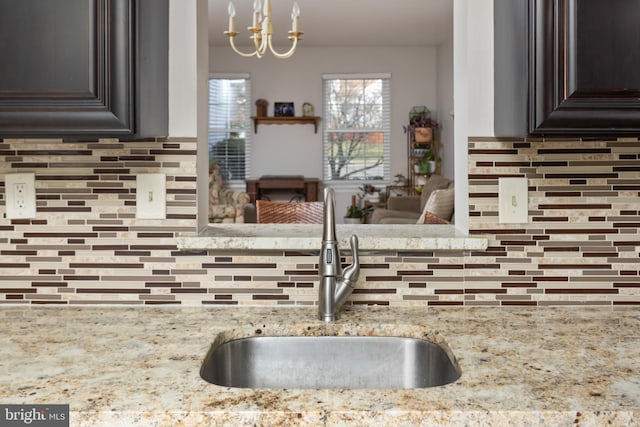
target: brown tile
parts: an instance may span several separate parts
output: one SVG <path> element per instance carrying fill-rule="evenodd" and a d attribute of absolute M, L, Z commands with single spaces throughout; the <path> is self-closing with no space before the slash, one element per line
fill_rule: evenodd
<path fill-rule="evenodd" d="M 172 294 L 205 294 L 207 293 L 207 289 L 197 288 L 172 288 L 171 291 Z"/>
<path fill-rule="evenodd" d="M 165 300 L 157 301 L 151 300 L 148 300 L 144 301 L 145 306 L 146 305 L 164 305 L 162 304 L 171 305 L 180 305 L 181 303 L 181 301 L 163 301 Z"/>
<path fill-rule="evenodd" d="M 538 283 L 530 281 L 526 281 L 524 282 L 504 282 L 500 285 L 505 288 L 536 288 Z"/>
<path fill-rule="evenodd" d="M 365 282 L 397 282 L 402 281 L 402 277 L 394 276 L 365 276 Z"/>
<path fill-rule="evenodd" d="M 506 301 L 502 301 L 499 303 L 503 306 L 525 306 L 529 307 L 533 306 L 537 306 L 539 304 L 535 301 L 525 301 L 527 300 L 520 301 L 504 300 Z"/>
<path fill-rule="evenodd" d="M 452 301 L 429 301 L 426 303 L 430 306 L 462 306 L 464 302 Z"/>
<path fill-rule="evenodd" d="M 76 268 L 99 269 L 110 269 L 114 268 L 133 269 L 139 269 L 144 267 L 144 264 L 138 263 L 70 263 L 69 266 L 71 268 Z"/>
<path fill-rule="evenodd" d="M 202 268 L 212 269 L 223 268 L 236 269 L 234 270 L 245 269 L 275 269 L 278 265 L 275 263 L 243 263 L 223 262 L 218 263 L 203 263 Z"/>
<path fill-rule="evenodd" d="M 152 291 L 149 289 L 138 289 L 116 288 L 76 288 L 75 291 L 79 294 L 141 294 L 148 294 Z"/>
<path fill-rule="evenodd" d="M 204 300 L 200 302 L 203 305 L 238 305 L 238 301 L 218 301 Z"/>
<path fill-rule="evenodd" d="M 434 293 L 437 295 L 462 295 L 466 292 L 465 291 L 461 289 L 434 289 Z"/>
<path fill-rule="evenodd" d="M 387 288 L 373 289 L 361 288 L 357 288 L 353 290 L 353 294 L 357 295 L 360 294 L 394 294 L 398 292 L 395 288 Z"/>

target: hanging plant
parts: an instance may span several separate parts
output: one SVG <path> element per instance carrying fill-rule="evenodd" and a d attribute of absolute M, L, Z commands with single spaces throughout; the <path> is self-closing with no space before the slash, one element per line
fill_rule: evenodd
<path fill-rule="evenodd" d="M 436 129 L 440 128 L 440 124 L 436 121 L 430 118 L 420 118 L 413 121 L 408 125 L 402 127 L 405 133 L 414 132 L 418 128 L 427 128 Z"/>

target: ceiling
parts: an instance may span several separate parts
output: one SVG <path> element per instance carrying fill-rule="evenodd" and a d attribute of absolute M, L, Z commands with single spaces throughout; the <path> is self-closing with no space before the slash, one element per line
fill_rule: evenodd
<path fill-rule="evenodd" d="M 300 30 L 304 32 L 300 45 L 315 46 L 414 46 L 437 45 L 452 38 L 453 0 L 297 0 L 301 10 L 300 17 Z M 227 36 L 223 34 L 228 26 L 228 0 L 208 0 L 209 8 L 209 44 L 213 46 L 228 45 Z M 274 45 L 288 45 L 286 34 L 291 28 L 291 10 L 294 0 L 271 0 L 274 37 Z M 249 44 L 249 35 L 246 29 L 251 24 L 253 5 L 253 0 L 233 0 L 236 11 L 236 31 L 241 32 L 236 38 L 236 44 L 240 46 Z"/>

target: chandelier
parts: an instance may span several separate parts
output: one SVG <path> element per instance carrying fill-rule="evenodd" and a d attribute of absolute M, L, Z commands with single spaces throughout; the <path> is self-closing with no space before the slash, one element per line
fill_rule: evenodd
<path fill-rule="evenodd" d="M 224 32 L 229 38 L 230 44 L 234 51 L 242 56 L 248 57 L 255 56 L 261 59 L 267 51 L 267 47 L 277 59 L 285 59 L 290 57 L 294 52 L 298 41 L 303 33 L 299 31 L 299 20 L 300 10 L 297 2 L 294 3 L 291 16 L 292 22 L 292 29 L 288 32 L 289 36 L 288 39 L 292 41 L 292 45 L 288 52 L 283 53 L 279 53 L 272 47 L 272 39 L 273 29 L 271 19 L 271 4 L 270 0 L 264 0 L 264 7 L 262 7 L 261 0 L 254 0 L 253 9 L 253 25 L 247 29 L 252 33 L 250 38 L 253 39 L 255 50 L 249 53 L 242 52 L 236 48 L 234 41 L 235 36 L 239 34 L 235 29 L 235 7 L 231 1 L 228 6 L 229 22 L 229 30 Z"/>

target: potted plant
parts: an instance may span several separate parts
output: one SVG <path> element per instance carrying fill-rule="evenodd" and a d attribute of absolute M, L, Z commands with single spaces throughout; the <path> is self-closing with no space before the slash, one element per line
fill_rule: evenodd
<path fill-rule="evenodd" d="M 411 120 L 409 125 L 403 127 L 405 133 L 413 133 L 414 137 L 414 141 L 417 143 L 427 143 L 432 141 L 433 137 L 433 133 L 434 129 L 437 129 L 441 126 L 438 122 L 428 117 L 420 117 Z"/>
<path fill-rule="evenodd" d="M 358 189 L 362 192 L 358 195 L 359 199 L 373 201 L 371 202 L 376 202 L 380 200 L 380 191 L 382 190 L 370 184 L 365 184 Z"/>
<path fill-rule="evenodd" d="M 437 170 L 437 166 L 441 161 L 440 157 L 436 156 L 433 151 L 429 151 L 424 157 L 424 161 L 428 162 L 429 166 L 428 167 L 429 171 L 426 173 L 435 173 Z"/>
<path fill-rule="evenodd" d="M 437 165 L 441 162 L 441 159 L 435 155 L 432 151 L 429 151 L 419 159 L 414 165 L 414 170 L 416 174 L 430 174 L 436 173 L 437 169 Z"/>
<path fill-rule="evenodd" d="M 417 173 L 422 174 L 429 174 L 431 170 L 430 167 L 430 162 L 424 159 L 422 159 L 417 165 Z"/>
<path fill-rule="evenodd" d="M 344 219 L 344 223 L 355 224 L 361 224 L 365 215 L 365 210 L 355 205 L 350 205 L 347 209 Z"/>
<path fill-rule="evenodd" d="M 406 185 L 407 179 L 403 174 L 397 174 L 395 175 L 394 176 L 394 180 L 393 184 L 397 186 L 402 186 Z"/>

